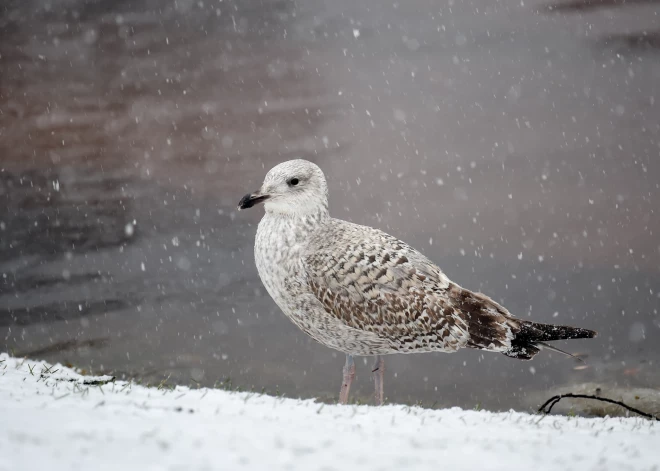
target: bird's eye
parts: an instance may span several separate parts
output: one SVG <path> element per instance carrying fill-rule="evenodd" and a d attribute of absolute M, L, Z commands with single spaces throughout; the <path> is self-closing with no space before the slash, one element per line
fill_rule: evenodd
<path fill-rule="evenodd" d="M 299 179 L 297 178 L 292 178 L 289 182 L 288 181 L 289 185 L 294 186 L 298 185 L 299 181 Z"/>

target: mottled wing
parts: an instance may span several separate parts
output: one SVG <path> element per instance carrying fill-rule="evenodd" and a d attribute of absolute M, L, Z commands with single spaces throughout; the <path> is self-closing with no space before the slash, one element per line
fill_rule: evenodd
<path fill-rule="evenodd" d="M 403 352 L 426 351 L 454 351 L 465 346 L 501 351 L 508 349 L 510 345 L 512 319 L 506 310 L 485 296 L 468 291 L 450 282 L 440 269 L 413 248 L 393 237 L 378 230 L 333 219 L 326 229 L 311 241 L 305 263 L 309 287 L 326 311 L 350 327 L 374 333 L 390 342 L 394 350 Z"/>

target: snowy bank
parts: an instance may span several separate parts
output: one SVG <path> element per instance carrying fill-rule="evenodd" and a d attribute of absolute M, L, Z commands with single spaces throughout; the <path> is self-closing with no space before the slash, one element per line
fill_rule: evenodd
<path fill-rule="evenodd" d="M 148 388 L 123 381 L 104 383 L 110 378 L 81 376 L 64 366 L 0 355 L 0 471 L 49 469 L 54 470 L 90 469 L 101 470 L 189 470 L 282 469 L 295 470 L 332 469 L 499 470 L 660 470 L 660 424 L 638 418 L 592 419 L 462 410 L 429 410 L 399 406 L 328 406 L 309 401 L 277 398 L 264 395 L 179 387 L 172 389 Z"/>

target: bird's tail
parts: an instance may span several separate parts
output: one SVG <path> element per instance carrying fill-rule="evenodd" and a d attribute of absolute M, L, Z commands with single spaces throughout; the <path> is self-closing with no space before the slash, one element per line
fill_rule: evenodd
<path fill-rule="evenodd" d="M 514 337 L 511 342 L 511 348 L 503 353 L 507 356 L 514 358 L 525 360 L 529 360 L 540 351 L 540 349 L 545 348 L 571 356 L 570 354 L 547 344 L 548 341 L 589 338 L 593 338 L 597 336 L 597 332 L 586 329 L 567 326 L 561 326 L 524 321 L 520 321 L 519 330 L 514 333 Z"/>

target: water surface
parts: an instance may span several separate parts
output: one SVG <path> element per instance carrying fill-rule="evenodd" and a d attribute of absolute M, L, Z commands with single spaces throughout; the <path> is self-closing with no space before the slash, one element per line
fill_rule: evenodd
<path fill-rule="evenodd" d="M 594 328 L 602 334 L 595 340 L 566 343 L 563 347 L 586 356 L 589 368 L 545 351 L 530 363 L 478 351 L 388 357 L 386 391 L 389 401 L 525 409 L 528 392 L 590 381 L 657 388 L 660 274 L 659 218 L 660 80 L 658 3 L 473 1 L 428 1 L 239 1 L 5 1 L 0 15 L 0 349 L 154 382 L 214 384 L 230 378 L 233 385 L 295 396 L 336 398 L 344 358 L 301 334 L 279 311 L 258 280 L 251 249 L 261 208 L 237 214 L 234 207 L 242 195 L 258 187 L 267 170 L 284 159 L 305 158 L 320 164 L 329 180 L 333 216 L 384 229 L 422 250 L 461 285 L 491 295 L 520 317 Z M 369 366 L 359 361 L 355 398 L 370 395 Z"/>

